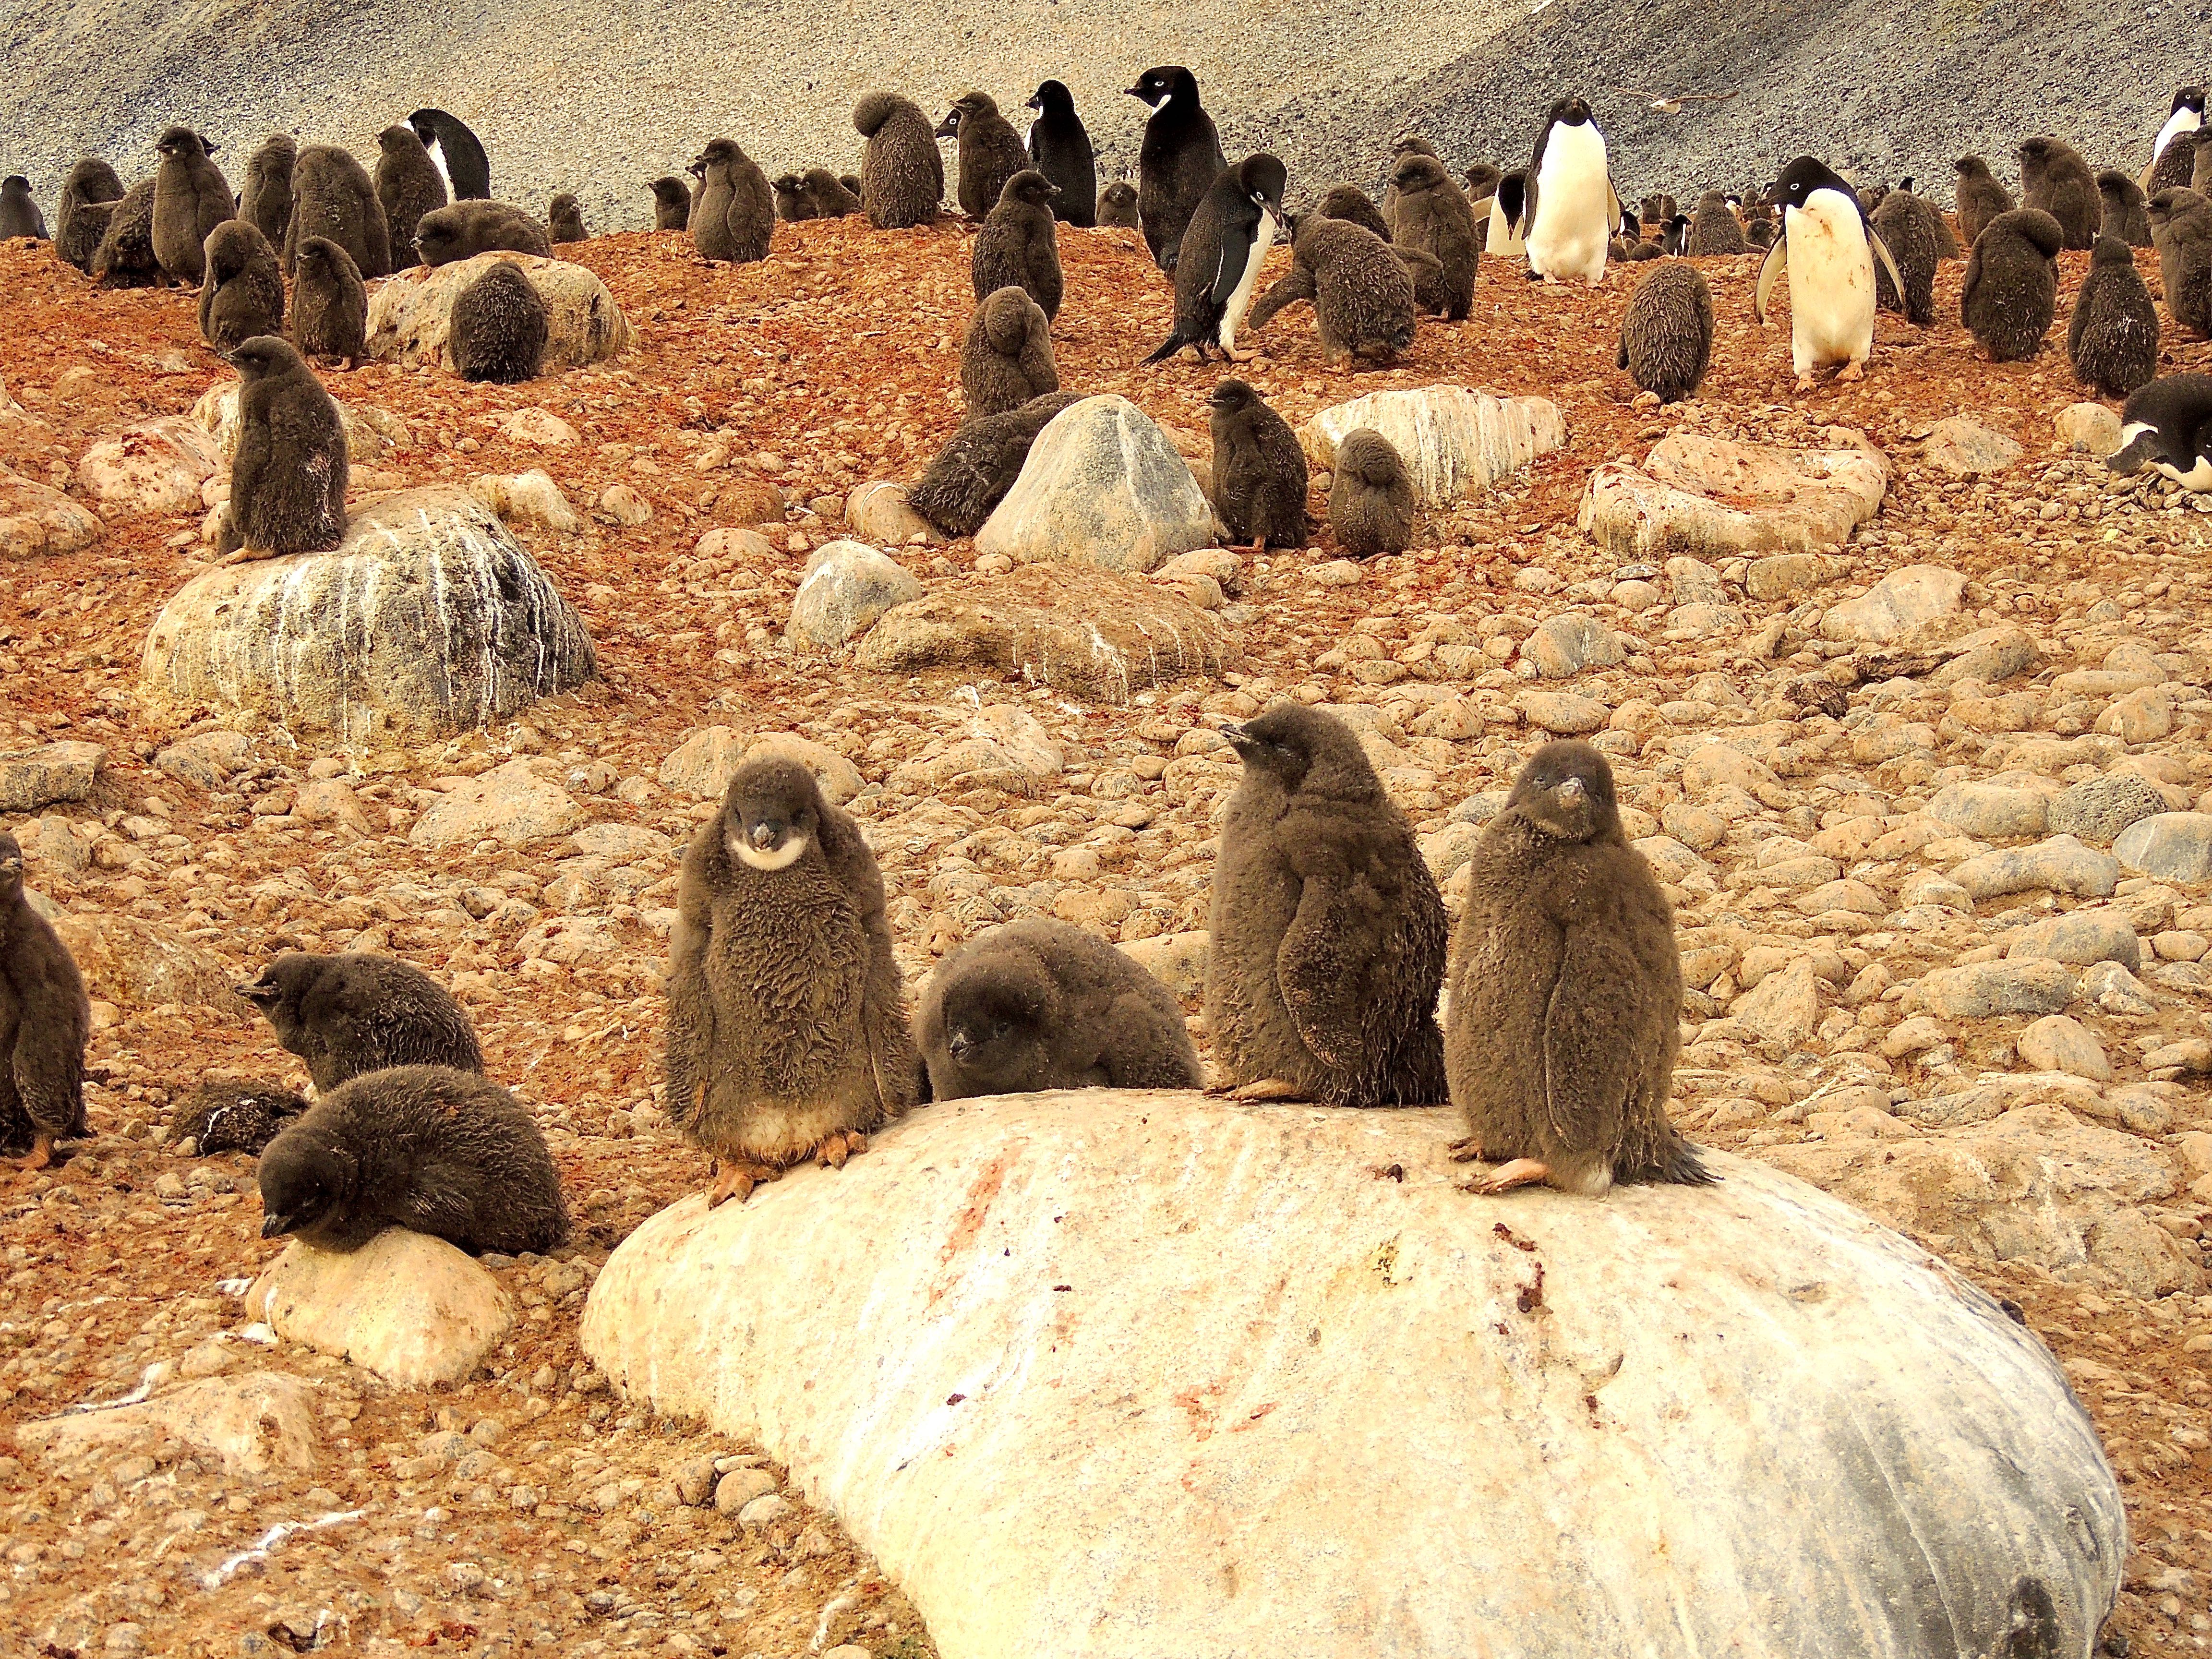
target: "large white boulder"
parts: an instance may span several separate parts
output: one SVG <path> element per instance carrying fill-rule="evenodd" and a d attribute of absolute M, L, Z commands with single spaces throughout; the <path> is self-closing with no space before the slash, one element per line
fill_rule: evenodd
<path fill-rule="evenodd" d="M 2090 1424 L 2044 1345 L 1925 1250 L 1778 1170 L 1717 1155 L 1718 1187 L 1620 1189 L 1601 1202 L 1540 1191 L 1483 1199 L 1455 1189 L 1449 1113 L 1241 1106 L 1193 1094 L 1085 1091 L 936 1105 L 895 1127 L 840 1172 L 804 1169 L 711 1213 L 693 1196 L 646 1222 L 615 1251 L 585 1310 L 584 1348 L 626 1395 L 764 1444 L 913 1597 L 945 1659 L 1476 1656 L 1899 1659 L 1998 1651 L 2024 1579 L 2055 1607 L 2057 1653 L 2086 1654 L 2118 1591 L 2125 1535 L 2121 1498 Z"/>
<path fill-rule="evenodd" d="M 198 510 L 204 483 L 221 469 L 222 459 L 213 436 L 188 416 L 171 416 L 141 423 L 92 447 L 77 464 L 76 475 L 81 487 L 94 500 L 118 513 L 172 514 Z"/>
<path fill-rule="evenodd" d="M 353 1361 L 398 1386 L 418 1389 L 463 1381 L 513 1328 L 513 1305 L 489 1270 L 445 1239 L 392 1226 L 351 1252 L 323 1249 L 295 1238 L 258 1279 L 245 1301 L 248 1317 L 267 1323 L 278 1337 Z"/>
<path fill-rule="evenodd" d="M 1214 539 L 1214 514 L 1190 469 L 1167 435 L 1138 406 L 1116 395 L 1085 398 L 1052 418 L 1033 444 L 1016 482 L 975 536 L 977 551 L 1003 555 L 1016 563 L 1077 562 L 1122 571 L 1148 572 L 1176 554 L 1211 545 Z"/>
<path fill-rule="evenodd" d="M 1406 464 L 1417 499 L 1425 507 L 1439 507 L 1486 490 L 1497 480 L 1566 443 L 1566 427 L 1557 404 L 1544 398 L 1499 398 L 1455 386 L 1441 385 L 1372 393 L 1316 412 L 1297 432 L 1300 444 L 1316 469 L 1333 470 L 1338 445 L 1352 432 L 1365 427 L 1390 441 Z"/>
<path fill-rule="evenodd" d="M 452 307 L 459 295 L 495 263 L 503 261 L 517 265 L 537 290 L 546 308 L 548 329 L 542 368 L 544 374 L 588 365 L 625 350 L 633 342 L 633 331 L 611 293 L 595 273 L 582 265 L 507 252 L 493 252 L 433 269 L 415 266 L 380 283 L 370 295 L 367 322 L 367 355 L 374 359 L 452 369 L 448 343 Z"/>
<path fill-rule="evenodd" d="M 1877 514 L 1888 486 L 1891 469 L 1880 453 L 1860 441 L 1836 449 L 1805 450 L 1746 444 L 1678 430 L 1658 441 L 1641 467 L 1607 462 L 1594 471 L 1580 505 L 1578 526 L 1601 547 L 1620 556 L 1643 558 L 1687 555 L 1707 557 L 1807 551 L 1838 545 Z M 1858 437 L 1837 428 L 1838 438 Z"/>
<path fill-rule="evenodd" d="M 427 738 L 481 727 L 595 677 L 594 648 L 576 613 L 488 507 L 455 487 L 432 487 L 383 496 L 354 515 L 339 549 L 209 568 L 171 599 L 151 629 L 142 665 L 142 690 L 155 716 L 179 725 L 205 708 L 255 710 L 287 729 L 359 741 L 376 733 Z"/>

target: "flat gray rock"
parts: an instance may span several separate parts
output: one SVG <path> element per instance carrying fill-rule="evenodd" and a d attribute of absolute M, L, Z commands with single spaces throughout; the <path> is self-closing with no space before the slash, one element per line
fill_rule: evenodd
<path fill-rule="evenodd" d="M 2140 819 L 2130 824 L 2115 842 L 2114 854 L 2125 869 L 2166 880 L 2196 884 L 2212 880 L 2212 814 L 2168 811 Z"/>
<path fill-rule="evenodd" d="M 1118 571 L 1148 572 L 1175 555 L 1213 544 L 1214 514 L 1190 469 L 1167 436 L 1142 410 L 1125 398 L 1111 395 L 1086 398 L 1062 410 L 1039 433 L 1016 481 L 975 537 L 978 552 L 1000 554 L 1018 564 L 1072 562 Z"/>

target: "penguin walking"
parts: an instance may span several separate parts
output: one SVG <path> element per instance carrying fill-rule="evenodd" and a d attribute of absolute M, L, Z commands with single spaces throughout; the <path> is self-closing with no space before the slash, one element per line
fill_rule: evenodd
<path fill-rule="evenodd" d="M 1031 167 L 1044 175 L 1060 192 L 1052 204 L 1054 216 L 1062 222 L 1084 228 L 1096 224 L 1097 190 L 1095 150 L 1086 128 L 1079 116 L 1069 88 L 1055 78 L 1042 82 L 1025 106 L 1038 116 L 1028 130 L 1025 143 Z"/>
<path fill-rule="evenodd" d="M 1520 229 L 1526 248 L 1529 278 L 1555 282 L 1579 276 L 1594 287 L 1601 283 L 1611 234 L 1620 216 L 1620 204 L 1610 181 L 1606 141 L 1585 100 L 1573 96 L 1554 101 L 1537 140 L 1525 188 Z"/>
<path fill-rule="evenodd" d="M 1162 363 L 1188 344 L 1204 360 L 1211 345 L 1232 360 L 1249 359 L 1251 351 L 1237 352 L 1234 339 L 1251 304 L 1261 268 L 1278 233 L 1287 175 L 1282 161 L 1262 151 L 1220 173 L 1208 190 L 1181 239 L 1183 253 L 1176 268 L 1176 320 L 1169 338 L 1145 361 L 1149 364 Z"/>
<path fill-rule="evenodd" d="M 1149 68 L 1127 92 L 1152 108 L 1140 146 L 1138 209 L 1140 227 L 1157 264 L 1164 270 L 1174 271 L 1185 231 L 1210 186 L 1227 165 L 1214 122 L 1200 106 L 1197 83 L 1190 70 L 1178 64 Z"/>
<path fill-rule="evenodd" d="M 1784 169 L 1771 195 L 1781 211 L 1782 227 L 1761 265 L 1755 297 L 1755 315 L 1763 325 L 1772 285 L 1786 267 L 1790 279 L 1793 362 L 1799 392 L 1812 390 L 1815 369 L 1838 363 L 1838 380 L 1856 381 L 1870 354 L 1876 298 L 1873 259 L 1879 257 L 1901 295 L 1907 288 L 1887 248 L 1869 223 L 1856 194 L 1845 181 L 1814 157 L 1799 156 Z"/>
<path fill-rule="evenodd" d="M 416 131 L 446 185 L 452 200 L 491 198 L 489 167 L 485 149 L 472 131 L 457 118 L 438 108 L 422 108 L 411 113 L 407 121 Z"/>

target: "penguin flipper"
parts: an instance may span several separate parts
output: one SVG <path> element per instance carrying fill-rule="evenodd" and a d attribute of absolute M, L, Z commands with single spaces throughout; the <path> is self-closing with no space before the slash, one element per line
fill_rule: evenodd
<path fill-rule="evenodd" d="M 1756 320 L 1762 325 L 1765 324 L 1768 302 L 1773 285 L 1787 265 L 1787 237 L 1786 230 L 1778 234 L 1771 245 L 1760 267 L 1755 296 L 1754 312 Z"/>
<path fill-rule="evenodd" d="M 1251 254 L 1251 245 L 1225 238 L 1217 264 L 1217 270 L 1210 292 L 1211 303 L 1217 313 L 1224 311 L 1242 281 Z"/>
<path fill-rule="evenodd" d="M 1277 988 L 1301 1041 L 1322 1063 L 1340 1069 L 1358 1065 L 1364 1044 L 1367 969 L 1385 944 L 1378 923 L 1382 909 L 1371 889 L 1352 890 L 1341 882 L 1310 877 L 1304 884 L 1298 909 L 1279 945 L 1276 955 Z"/>
<path fill-rule="evenodd" d="M 1617 1146 L 1622 1136 L 1639 1034 L 1622 1030 L 1624 991 L 1642 977 L 1635 957 L 1615 933 L 1604 927 L 1571 924 L 1563 930 L 1562 953 L 1543 1018 L 1543 1081 L 1546 1116 L 1559 1146 L 1578 1152 Z"/>
<path fill-rule="evenodd" d="M 1899 298 L 1899 309 L 1904 308 L 1906 290 L 1905 283 L 1893 258 L 1879 234 L 1869 228 L 1869 236 L 1872 249 L 1887 271 Z"/>

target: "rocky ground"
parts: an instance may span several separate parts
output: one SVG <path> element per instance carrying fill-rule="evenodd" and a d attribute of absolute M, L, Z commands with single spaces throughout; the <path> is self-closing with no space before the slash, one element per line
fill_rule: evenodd
<path fill-rule="evenodd" d="M 704 1184 L 704 1162 L 669 1136 L 654 1094 L 672 877 L 720 755 L 753 733 L 795 733 L 849 762 L 909 978 L 978 928 L 1020 914 L 1056 914 L 1146 951 L 1193 1012 L 1215 828 L 1235 767 L 1214 728 L 1285 696 L 1334 706 L 1359 725 L 1445 884 L 1545 721 L 1599 725 L 1632 825 L 1676 897 L 1691 1000 L 1678 1115 L 1698 1138 L 1768 1158 L 1870 1207 L 2018 1306 L 2065 1364 L 2124 1483 L 2136 1547 L 2117 1622 L 2141 1656 L 2212 1646 L 2212 1293 L 2205 1258 L 2212 1208 L 2212 870 L 2197 822 L 2124 869 L 2109 855 L 2128 818 L 2210 806 L 2212 501 L 2120 480 L 2054 435 L 2077 392 L 2060 356 L 1993 368 L 1954 321 L 1918 332 L 1885 317 L 1867 380 L 1792 397 L 1786 337 L 1751 323 L 1752 260 L 1708 262 L 1721 330 L 1704 397 L 1673 411 L 1640 406 L 1612 358 L 1627 289 L 1534 287 L 1491 265 L 1467 325 L 1425 325 L 1404 368 L 1352 377 L 1328 370 L 1300 311 L 1271 325 L 1248 374 L 1293 422 L 1357 392 L 1449 380 L 1558 401 L 1569 445 L 1424 526 L 1415 551 L 1356 567 L 1331 546 L 1237 558 L 1206 603 L 1231 661 L 1113 700 L 969 673 L 875 674 L 783 640 L 799 571 L 863 481 L 912 477 L 956 425 L 969 234 L 955 225 L 883 235 L 846 222 L 781 228 L 769 263 L 708 271 L 681 238 L 617 235 L 580 246 L 641 332 L 620 359 L 511 389 L 376 364 L 331 381 L 393 445 L 356 474 L 356 492 L 544 470 L 580 515 L 572 532 L 515 526 L 592 630 L 604 678 L 484 733 L 423 745 L 331 751 L 252 721 L 156 726 L 136 696 L 149 623 L 202 562 L 201 503 L 112 515 L 85 551 L 9 566 L 0 586 L 0 748 L 89 742 L 104 750 L 87 789 L 0 759 L 0 792 L 99 999 L 90 1142 L 59 1172 L 0 1188 L 0 1424 L 13 1429 L 179 1377 L 281 1372 L 313 1389 L 311 1468 L 231 1467 L 187 1434 L 119 1457 L 0 1456 L 0 1632 L 25 1652 L 209 1654 L 304 1649 L 931 1654 L 912 1609 L 757 1447 L 624 1408 L 578 1352 L 575 1318 L 605 1253 L 647 1214 Z M 237 1291 L 269 1259 L 247 1158 L 178 1155 L 169 1105 L 204 1076 L 300 1077 L 228 985 L 283 948 L 390 950 L 447 979 L 478 1022 L 490 1069 L 541 1112 L 579 1218 L 576 1243 L 546 1261 L 492 1261 L 522 1319 L 481 1376 L 453 1390 L 404 1391 L 337 1361 L 244 1340 Z M 1834 556 L 1771 564 L 1627 559 L 1597 549 L 1575 522 L 1590 473 L 1678 429 L 1762 443 L 1824 445 L 1863 433 L 1894 470 L 1882 513 Z M 187 295 L 95 293 L 39 248 L 0 248 L 0 465 L 64 485 L 89 447 L 137 420 L 183 413 L 228 373 L 199 344 Z M 1070 299 L 1055 333 L 1064 385 L 1127 394 L 1200 456 L 1212 369 L 1135 367 L 1168 325 L 1169 296 L 1131 232 L 1066 235 Z M 892 549 L 935 598 L 958 599 L 996 567 L 966 541 Z M 493 810 L 457 840 L 435 833 L 497 768 L 545 814 L 534 840 Z M 1889 641 L 1850 600 L 1883 579 L 1931 620 Z M 1962 410 L 1981 457 L 1929 436 Z M 1080 617 L 1092 579 L 1068 569 L 1058 599 Z M 2180 343 L 2168 367 L 2206 368 L 2212 347 Z M 1955 318 L 1958 265 L 1941 276 L 1938 310 Z"/>

